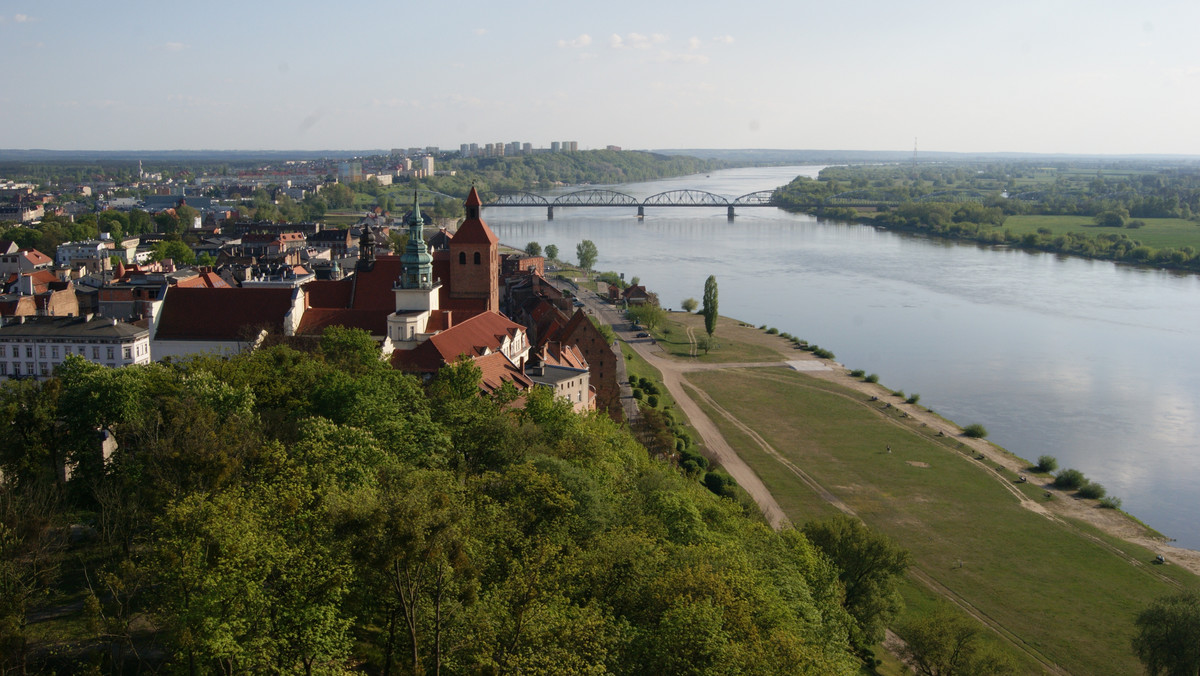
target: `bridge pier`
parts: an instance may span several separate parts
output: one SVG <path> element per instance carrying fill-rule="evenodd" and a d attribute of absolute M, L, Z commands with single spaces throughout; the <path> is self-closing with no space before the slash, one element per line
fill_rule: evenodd
<path fill-rule="evenodd" d="M 639 205 L 637 209 L 637 216 L 639 220 L 645 219 L 644 218 L 644 205 Z"/>
<path fill-rule="evenodd" d="M 735 210 L 733 205 L 729 205 L 727 209 L 727 218 L 730 222 L 734 221 L 735 217 Z"/>
<path fill-rule="evenodd" d="M 548 206 L 547 209 L 547 220 L 552 221 L 554 218 L 553 206 Z"/>

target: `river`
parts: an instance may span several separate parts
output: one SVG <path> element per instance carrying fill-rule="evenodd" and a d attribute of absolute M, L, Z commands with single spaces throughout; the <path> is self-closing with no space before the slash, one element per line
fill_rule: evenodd
<path fill-rule="evenodd" d="M 545 209 L 485 209 L 483 216 L 504 243 L 521 248 L 529 241 L 558 245 L 561 258 L 572 260 L 577 242 L 590 238 L 600 250 L 596 268 L 635 275 L 669 307 L 677 307 L 685 297 L 701 298 L 706 277 L 717 276 L 721 314 L 785 331 L 835 352 L 838 362 L 878 374 L 883 385 L 921 395 L 921 403 L 960 424 L 982 423 L 990 440 L 1027 459 L 1053 454 L 1062 468 L 1076 468 L 1123 500 L 1123 508 L 1184 546 L 1200 550 L 1200 520 L 1193 518 L 1200 466 L 1200 277 L 1054 255 L 939 241 L 766 208 L 743 208 L 731 224 L 722 208 L 647 208 L 644 222 L 629 208 L 555 208 L 555 220 L 547 222 Z M 728 170 L 702 175 L 609 187 L 640 198 L 669 190 L 693 188 L 731 197 L 780 186 L 800 174 L 815 176 L 821 167 L 796 166 Z"/>

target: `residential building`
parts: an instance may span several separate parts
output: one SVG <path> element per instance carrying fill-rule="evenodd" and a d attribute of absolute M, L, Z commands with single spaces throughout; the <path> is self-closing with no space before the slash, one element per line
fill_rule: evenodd
<path fill-rule="evenodd" d="M 115 319 L 97 316 L 78 317 L 24 317 L 0 327 L 0 378 L 4 379 L 17 377 L 43 379 L 52 375 L 54 368 L 72 354 L 111 368 L 149 363 L 151 359 L 150 332 L 146 326 L 119 322 Z"/>
<path fill-rule="evenodd" d="M 110 270 L 111 264 L 110 257 L 115 254 L 110 242 L 99 240 L 89 240 L 77 242 L 65 242 L 58 247 L 55 257 L 55 262 L 59 267 L 72 268 L 84 267 L 90 272 L 100 272 Z"/>
<path fill-rule="evenodd" d="M 52 259 L 36 249 L 17 249 L 15 243 L 3 239 L 0 243 L 0 278 L 8 275 L 25 273 L 43 269 L 50 269 L 54 263 Z"/>

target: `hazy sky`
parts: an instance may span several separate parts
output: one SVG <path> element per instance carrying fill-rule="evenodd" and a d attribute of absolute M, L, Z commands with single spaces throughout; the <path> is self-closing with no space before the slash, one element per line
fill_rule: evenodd
<path fill-rule="evenodd" d="M 72 149 L 357 149 L 520 141 L 546 148 L 554 140 L 578 140 L 580 147 L 910 149 L 915 138 L 924 150 L 1200 154 L 1200 1 L 860 1 L 580 2 L 493 1 L 227 2 L 0 0 L 1 147 Z"/>

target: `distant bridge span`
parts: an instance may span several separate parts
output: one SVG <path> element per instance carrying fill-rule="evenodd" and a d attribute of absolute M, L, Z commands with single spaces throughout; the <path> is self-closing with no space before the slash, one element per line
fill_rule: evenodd
<path fill-rule="evenodd" d="M 504 207 L 547 208 L 547 220 L 553 220 L 555 208 L 578 207 L 635 207 L 639 218 L 644 217 L 646 207 L 694 208 L 698 207 L 725 208 L 730 221 L 735 217 L 735 207 L 774 207 L 773 196 L 774 190 L 758 191 L 732 198 L 701 190 L 691 189 L 680 189 L 663 192 L 641 199 L 616 191 L 604 189 L 585 189 L 556 196 L 552 198 L 526 192 L 512 192 L 500 194 L 484 203 L 483 207 Z"/>

